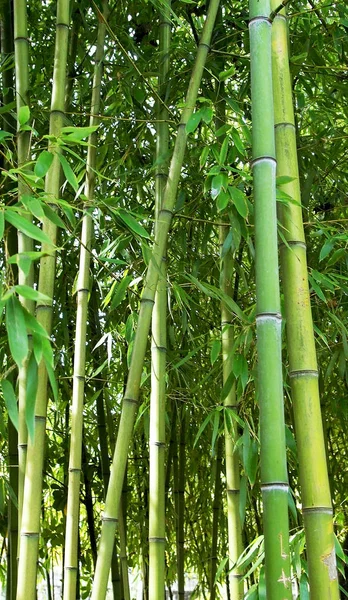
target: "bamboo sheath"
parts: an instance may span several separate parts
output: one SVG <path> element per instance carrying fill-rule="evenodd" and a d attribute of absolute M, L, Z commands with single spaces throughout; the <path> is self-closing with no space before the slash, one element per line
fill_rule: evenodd
<path fill-rule="evenodd" d="M 14 0 L 13 6 L 14 16 L 15 75 L 16 99 L 17 115 L 22 107 L 28 105 L 29 79 L 29 43 L 27 27 L 27 10 L 25 0 Z M 18 442 L 18 457 L 19 473 L 18 496 L 18 529 L 21 530 L 21 518 L 23 502 L 24 485 L 27 451 L 28 435 L 25 415 L 27 372 L 27 360 L 19 369 L 18 381 L 19 415 Z M 19 131 L 17 135 L 17 145 L 18 167 L 23 167 L 30 159 L 30 131 Z M 33 251 L 33 240 L 18 230 L 18 253 L 24 253 Z M 18 283 L 32 287 L 34 282 L 34 270 L 32 265 L 28 274 L 24 274 L 22 270 L 18 268 Z M 30 194 L 30 190 L 21 176 L 18 181 L 18 197 L 19 203 L 24 194 Z M 34 315 L 34 301 L 21 297 L 21 303 L 30 313 Z M 29 214 L 26 218 L 30 220 Z"/>
<path fill-rule="evenodd" d="M 132 433 L 138 400 L 140 383 L 147 343 L 147 338 L 150 326 L 152 310 L 159 274 L 160 267 L 164 254 L 175 202 L 186 145 L 186 124 L 194 108 L 206 58 L 209 50 L 209 45 L 219 3 L 219 0 L 211 0 L 188 90 L 186 101 L 182 114 L 169 171 L 168 181 L 165 189 L 162 207 L 158 220 L 159 225 L 157 229 L 153 251 L 146 278 L 144 289 L 142 294 L 139 318 L 122 410 L 103 519 L 98 556 L 92 592 L 92 600 L 101 600 L 105 598 L 110 567 L 112 548 L 115 532 L 129 445 Z"/>
<path fill-rule="evenodd" d="M 152 318 L 151 377 L 149 461 L 149 597 L 154 600 L 164 600 L 165 596 L 165 435 L 166 395 L 166 314 L 167 304 L 166 271 L 165 256 L 161 263 Z M 159 164 L 156 170 L 156 217 L 155 228 L 158 228 L 158 217 L 162 204 L 163 196 L 168 173 L 168 162 L 163 159 L 168 153 L 169 142 L 168 111 L 164 105 L 158 105 L 158 112 L 159 122 L 157 128 L 156 158 Z M 158 93 L 164 102 L 168 82 L 170 37 L 170 4 L 160 14 L 159 55 L 160 64 L 159 70 Z"/>
<path fill-rule="evenodd" d="M 24 497 L 20 543 L 18 577 L 17 600 L 36 600 L 36 577 L 38 554 L 40 523 L 42 481 L 48 390 L 47 385 L 48 381 L 47 372 L 42 360 L 38 372 L 38 386 L 35 410 L 35 432 L 34 441 L 29 439 L 24 487 Z M 69 0 L 59 0 L 57 7 L 56 37 L 50 124 L 50 135 L 55 136 L 60 135 L 64 110 L 65 75 L 66 70 L 69 23 Z M 40 261 L 39 291 L 52 299 L 54 291 L 55 267 L 55 253 L 52 246 L 48 244 L 42 244 L 42 251 L 46 254 Z M 59 150 L 55 143 L 51 142 L 48 149 L 54 154 L 53 162 L 47 174 L 45 184 L 45 190 L 53 203 L 59 195 L 60 173 Z M 52 303 L 37 302 L 37 319 L 50 335 L 52 322 Z M 57 228 L 52 222 L 45 220 L 43 226 L 43 230 L 50 238 L 54 247 L 56 242 Z"/>
<path fill-rule="evenodd" d="M 66 524 L 64 572 L 64 600 L 74 600 L 76 596 L 76 590 L 78 567 L 79 500 L 83 423 L 83 412 L 85 381 L 86 334 L 90 285 L 90 259 L 93 230 L 93 222 L 88 207 L 88 203 L 93 200 L 95 184 L 96 146 L 96 131 L 89 136 L 85 187 L 86 203 L 82 226 L 79 268 L 77 290 L 77 307 L 73 378 L 73 391 L 71 413 L 71 431 L 69 465 L 67 512 Z M 104 46 L 106 27 L 105 23 L 108 11 L 107 2 L 103 1 L 103 13 L 104 19 L 99 20 L 97 37 L 91 106 L 90 126 L 96 126 L 100 120 L 92 115 L 99 114 L 101 79 L 102 79 Z"/>
<path fill-rule="evenodd" d="M 339 599 L 334 541 L 331 498 L 327 471 L 325 447 L 321 416 L 316 355 L 307 274 L 306 247 L 303 226 L 297 157 L 295 124 L 294 120 L 288 50 L 288 28 L 284 10 L 275 17 L 272 29 L 272 47 L 277 175 L 290 177 L 294 179 L 281 187 L 298 203 L 279 206 L 279 216 L 287 244 L 281 244 L 281 265 L 285 302 L 286 330 L 288 342 L 290 381 L 295 421 L 307 554 L 311 600 Z M 277 0 L 272 0 L 272 9 L 277 8 Z"/>
<path fill-rule="evenodd" d="M 281 342 L 281 323 L 278 268 L 275 180 L 276 165 L 275 158 L 271 54 L 271 24 L 269 20 L 270 5 L 268 0 L 250 0 L 250 35 L 252 119 L 253 133 L 253 166 L 255 217 L 256 288 L 257 304 L 257 314 L 256 318 L 258 363 L 258 393 L 260 409 L 261 469 L 261 483 L 264 517 L 265 568 L 267 600 L 290 600 L 292 596 L 290 570 L 288 520 L 288 485 L 286 459 L 282 375 Z"/>

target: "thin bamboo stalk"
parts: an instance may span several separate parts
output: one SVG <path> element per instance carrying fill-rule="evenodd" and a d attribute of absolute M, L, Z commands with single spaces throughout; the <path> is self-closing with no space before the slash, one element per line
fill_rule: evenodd
<path fill-rule="evenodd" d="M 164 600 L 165 595 L 165 443 L 166 387 L 166 320 L 167 300 L 166 277 L 166 263 L 164 257 L 161 263 L 160 272 L 152 318 L 151 377 L 150 422 L 149 457 L 149 597 L 153 600 Z M 156 170 L 156 217 L 155 228 L 158 228 L 158 218 L 162 205 L 163 196 L 168 174 L 168 163 L 162 159 L 168 154 L 169 142 L 168 111 L 162 103 L 158 108 L 158 117 L 156 155 L 156 159 L 159 165 Z M 168 81 L 170 37 L 170 3 L 160 15 L 159 58 L 159 73 L 158 92 L 160 97 L 165 100 Z"/>
<path fill-rule="evenodd" d="M 228 592 L 233 600 L 240 600 L 243 596 L 243 584 L 240 571 L 236 566 L 238 559 L 242 552 L 242 537 L 239 504 L 240 506 L 240 468 L 236 443 L 238 439 L 238 433 L 235 421 L 226 415 L 224 423 L 226 481 L 227 506 L 228 544 L 229 567 L 228 572 Z M 233 324 L 234 315 L 223 300 L 221 306 L 221 331 L 223 374 L 223 385 L 225 385 L 232 372 L 233 362 L 234 329 Z M 220 271 L 220 283 L 222 291 L 230 297 L 234 295 L 233 291 L 232 280 L 234 268 L 234 258 L 231 248 L 221 260 Z M 219 90 L 220 101 L 217 106 L 217 116 L 215 125 L 217 130 L 225 123 L 225 111 L 224 86 L 222 81 Z M 227 411 L 232 410 L 238 413 L 238 401 L 235 390 L 235 385 L 232 385 L 224 401 L 224 406 Z M 228 223 L 219 226 L 219 238 L 221 251 L 229 230 Z"/>
<path fill-rule="evenodd" d="M 36 600 L 36 579 L 40 525 L 42 478 L 48 392 L 48 375 L 43 361 L 41 361 L 38 371 L 38 386 L 35 410 L 35 435 L 33 440 L 29 440 L 24 488 L 24 498 L 22 516 L 18 577 L 17 600 Z M 54 138 L 60 135 L 64 111 L 65 70 L 66 72 L 69 20 L 69 0 L 58 0 L 57 11 L 55 53 L 50 123 L 50 135 Z M 53 299 L 55 272 L 55 254 L 50 244 L 43 244 L 42 249 L 45 255 L 40 262 L 39 291 L 49 297 Z M 48 148 L 54 155 L 52 164 L 47 174 L 44 189 L 53 202 L 59 197 L 60 177 L 60 163 L 58 155 L 59 149 L 55 142 L 51 141 Z M 52 302 L 37 302 L 37 320 L 46 330 L 50 334 L 52 326 Z M 51 240 L 54 248 L 56 243 L 57 227 L 51 222 L 45 219 L 43 229 Z"/>
<path fill-rule="evenodd" d="M 308 566 L 311 600 L 337 599 L 339 595 L 333 530 L 332 509 L 319 397 L 318 374 L 307 272 L 306 247 L 303 225 L 296 144 L 296 136 L 289 65 L 288 30 L 285 9 L 274 20 L 272 30 L 272 47 L 277 175 L 293 179 L 282 187 L 296 202 L 277 207 L 286 242 L 282 244 L 280 253 L 285 303 L 286 329 L 288 342 L 289 370 L 296 432 Z M 278 5 L 277 0 L 271 0 L 271 7 L 274 11 Z"/>
<path fill-rule="evenodd" d="M 111 451 L 114 447 L 113 426 L 110 426 L 110 436 L 106 424 L 106 419 L 104 403 L 105 398 L 104 387 L 105 386 L 101 385 L 100 393 L 97 397 L 97 420 L 99 443 L 101 468 L 102 472 L 104 500 L 105 499 L 110 475 L 109 461 L 108 438 L 110 437 L 110 441 Z M 117 554 L 116 543 L 114 545 L 111 567 L 111 578 L 114 600 L 128 600 L 130 595 L 129 590 L 128 570 L 126 550 L 125 531 L 124 525 L 124 539 L 119 528 L 120 538 L 120 546 L 123 551 L 123 568 L 121 564 L 121 572 Z M 98 290 L 94 287 L 91 298 L 90 307 L 90 315 L 89 319 L 92 336 L 92 344 L 96 345 L 101 338 L 101 329 L 99 319 L 99 305 Z M 103 353 L 100 345 L 95 350 L 97 364 L 101 364 L 103 360 Z M 123 502 L 121 502 L 121 516 L 119 516 L 119 524 L 123 519 Z M 106 370 L 101 375 L 102 379 L 107 380 Z M 123 594 L 123 587 L 125 591 Z"/>
<path fill-rule="evenodd" d="M 231 598 L 235 600 L 243 598 L 243 584 L 241 580 L 241 571 L 235 566 L 242 551 L 242 532 L 239 507 L 240 503 L 240 471 L 238 455 L 236 444 L 238 437 L 238 431 L 234 420 L 226 415 L 224 424 L 225 442 L 226 483 L 227 501 L 227 512 L 229 563 L 229 590 Z M 221 310 L 223 373 L 223 384 L 226 383 L 232 371 L 233 361 L 233 348 L 234 340 L 233 315 L 227 305 L 222 301 Z M 234 261 L 232 252 L 228 251 L 221 264 L 221 288 L 225 294 L 232 296 L 232 276 Z M 234 384 L 229 391 L 224 401 L 224 408 L 238 413 L 238 402 Z M 220 243 L 222 247 L 228 233 L 229 227 L 220 226 Z"/>
<path fill-rule="evenodd" d="M 76 594 L 77 558 L 77 545 L 79 525 L 79 495 L 81 471 L 84 389 L 85 389 L 86 337 L 88 309 L 90 259 L 93 230 L 93 224 L 92 217 L 86 203 L 82 226 L 79 268 L 77 290 L 77 307 L 73 378 L 73 390 L 71 416 L 71 432 L 69 466 L 68 495 L 66 532 L 64 600 L 73 600 Z M 103 1 L 103 13 L 104 19 L 99 19 L 95 58 L 95 65 L 92 92 L 90 126 L 95 126 L 100 121 L 94 115 L 99 114 L 100 98 L 100 91 L 103 67 L 104 46 L 108 8 L 106 0 Z M 93 200 L 95 184 L 96 145 L 96 131 L 89 136 L 85 189 L 87 203 Z"/>
<path fill-rule="evenodd" d="M 186 124 L 191 115 L 196 102 L 197 95 L 211 38 L 219 2 L 218 0 L 211 0 L 188 90 L 185 106 L 182 113 L 170 167 L 168 181 L 166 186 L 153 250 L 142 295 L 138 325 L 134 343 L 126 390 L 123 402 L 121 417 L 103 518 L 96 571 L 92 591 L 92 600 L 103 600 L 105 597 L 110 567 L 113 543 L 116 527 L 128 450 L 133 428 L 138 400 L 140 383 L 147 343 L 147 338 L 150 326 L 153 305 L 159 274 L 159 270 L 165 251 L 169 229 L 171 223 L 176 196 L 186 145 Z"/>
<path fill-rule="evenodd" d="M 185 596 L 185 566 L 184 562 L 185 558 L 185 530 L 184 526 L 185 522 L 185 476 L 186 454 L 185 450 L 186 442 L 186 418 L 184 406 L 181 406 L 180 410 L 179 427 L 180 425 L 179 442 L 179 450 L 177 466 L 177 487 L 175 491 L 177 496 L 176 503 L 177 512 L 176 533 L 177 561 L 178 596 L 179 600 L 184 600 Z"/>
<path fill-rule="evenodd" d="M 27 27 L 27 10 L 25 0 L 14 0 L 14 30 L 15 64 L 16 96 L 17 114 L 22 107 L 28 105 L 29 85 L 29 43 Z M 18 508 L 19 524 L 19 531 L 21 528 L 21 519 L 23 503 L 24 484 L 27 452 L 28 437 L 25 414 L 27 371 L 27 361 L 19 368 L 18 381 L 19 417 L 18 442 L 19 466 Z M 18 167 L 22 167 L 30 160 L 30 131 L 19 129 L 17 133 L 17 147 Z M 33 240 L 18 230 L 18 253 L 24 253 L 33 251 Z M 20 268 L 18 271 L 18 284 L 34 287 L 34 269 L 32 264 L 29 273 L 25 274 Z M 19 203 L 24 194 L 30 194 L 30 190 L 21 176 L 18 181 L 18 197 Z M 30 313 L 34 315 L 34 301 L 21 297 L 21 303 Z M 30 216 L 25 217 L 30 221 Z"/>
<path fill-rule="evenodd" d="M 250 39 L 253 146 L 253 167 L 255 214 L 255 238 L 257 314 L 256 318 L 258 363 L 258 393 L 260 409 L 261 469 L 261 485 L 263 501 L 266 591 L 268 600 L 292 600 L 289 549 L 288 496 L 282 376 L 281 341 L 281 321 L 278 268 L 275 181 L 276 164 L 275 159 L 272 79 L 270 5 L 269 0 L 250 0 Z"/>
<path fill-rule="evenodd" d="M 214 490 L 213 511 L 212 534 L 212 541 L 210 563 L 210 600 L 216 600 L 217 594 L 217 587 L 215 581 L 218 563 L 218 546 L 219 522 L 221 511 L 221 490 L 222 484 L 221 480 L 222 460 L 223 445 L 222 444 L 222 437 L 219 437 L 217 444 L 216 455 L 214 463 Z"/>
<path fill-rule="evenodd" d="M 7 575 L 6 600 L 15 600 L 17 585 L 17 557 L 18 535 L 18 506 L 11 496 L 8 499 L 8 527 L 7 560 Z M 8 60 L 11 60 L 14 50 L 14 42 L 12 22 L 12 2 L 6 0 L 2 7 L 2 14 L 0 26 L 1 55 L 4 66 Z M 9 482 L 14 494 L 18 499 L 18 481 L 19 477 L 18 466 L 18 435 L 16 430 L 10 419 L 8 419 L 8 464 Z M 13 82 L 14 84 L 14 69 L 6 67 L 2 72 L 3 104 L 10 104 L 14 99 Z M 17 231 L 12 226 L 7 229 L 5 245 L 7 255 L 12 256 L 18 252 Z M 3 129 L 15 135 L 16 125 L 14 118 L 10 115 L 3 115 Z M 10 274 L 11 280 L 7 283 L 11 284 L 17 282 L 18 271 L 15 267 Z M 6 195 L 6 183 L 2 194 Z M 4 160 L 4 169 L 8 166 Z"/>

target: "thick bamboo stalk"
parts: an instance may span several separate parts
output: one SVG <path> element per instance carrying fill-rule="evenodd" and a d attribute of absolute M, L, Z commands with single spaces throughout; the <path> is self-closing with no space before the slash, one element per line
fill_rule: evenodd
<path fill-rule="evenodd" d="M 79 495 L 81 471 L 81 463 L 85 377 L 86 331 L 87 327 L 89 284 L 90 257 L 93 231 L 93 222 L 86 203 L 82 226 L 79 268 L 77 290 L 77 307 L 73 378 L 73 391 L 71 415 L 71 431 L 69 465 L 68 495 L 66 529 L 64 600 L 74 600 L 76 593 L 76 588 L 78 564 L 78 550 L 77 546 L 79 525 Z M 98 125 L 98 118 L 92 115 L 99 114 L 101 78 L 102 80 L 104 46 L 106 27 L 105 21 L 107 17 L 107 1 L 103 2 L 103 13 L 104 19 L 99 20 L 95 59 L 95 65 L 92 92 L 90 126 Z M 89 135 L 89 143 L 87 155 L 87 164 L 85 188 L 87 203 L 93 200 L 95 184 L 96 145 L 96 132 Z"/>
<path fill-rule="evenodd" d="M 35 410 L 35 435 L 33 440 L 29 440 L 26 467 L 20 546 L 17 600 L 36 600 L 36 578 L 40 525 L 42 478 L 48 392 L 48 378 L 46 368 L 42 360 L 38 372 L 38 386 Z M 50 122 L 50 135 L 59 136 L 61 130 L 64 111 L 65 74 L 67 61 L 67 55 L 69 20 L 69 0 L 58 0 L 57 11 L 55 52 Z M 55 253 L 50 244 L 43 244 L 42 249 L 46 255 L 40 261 L 39 291 L 49 297 L 53 299 L 55 272 Z M 53 203 L 59 197 L 60 177 L 60 164 L 58 156 L 59 149 L 54 142 L 50 142 L 49 149 L 54 155 L 52 164 L 47 174 L 45 184 L 45 190 L 48 196 L 52 198 Z M 38 302 L 37 307 L 37 320 L 50 334 L 52 326 L 52 303 Z M 54 246 L 56 242 L 57 227 L 51 222 L 45 219 L 43 228 Z"/>
<path fill-rule="evenodd" d="M 27 10 L 25 0 L 14 0 L 14 30 L 15 64 L 16 96 L 17 114 L 22 107 L 28 105 L 29 83 L 29 43 L 27 27 Z M 19 368 L 18 381 L 19 417 L 18 443 L 19 465 L 18 511 L 19 521 L 19 531 L 21 527 L 21 516 L 22 512 L 28 437 L 25 415 L 27 368 L 27 363 L 26 362 Z M 30 160 L 30 131 L 19 130 L 17 134 L 17 146 L 18 166 L 22 167 Z M 33 248 L 33 240 L 18 230 L 18 253 L 32 252 Z M 32 265 L 28 274 L 24 274 L 20 268 L 18 271 L 18 283 L 32 287 L 34 282 L 34 270 Z M 21 176 L 18 182 L 18 197 L 19 203 L 24 194 L 30 194 L 30 190 Z M 30 313 L 34 315 L 34 302 L 26 298 L 21 298 L 22 304 Z M 30 220 L 29 216 L 25 218 Z"/>
<path fill-rule="evenodd" d="M 292 596 L 290 570 L 288 518 L 288 484 L 286 458 L 281 355 L 281 322 L 278 267 L 275 180 L 276 165 L 275 158 L 272 80 L 270 4 L 268 0 L 250 0 L 250 30 L 251 84 L 253 139 L 253 167 L 255 214 L 256 295 L 257 301 L 257 314 L 256 318 L 258 363 L 258 393 L 260 409 L 261 469 L 261 483 L 263 506 L 266 590 L 268 600 L 290 600 Z"/>
<path fill-rule="evenodd" d="M 219 2 L 218 0 L 211 0 L 188 90 L 185 106 L 182 113 L 181 118 L 169 171 L 168 181 L 165 189 L 162 207 L 158 218 L 159 225 L 157 229 L 154 246 L 141 299 L 141 305 L 137 330 L 134 342 L 132 357 L 123 404 L 119 429 L 115 450 L 104 514 L 96 570 L 92 592 L 92 600 L 101 600 L 105 598 L 112 554 L 112 548 L 116 527 L 128 450 L 133 428 L 138 400 L 140 383 L 147 343 L 153 305 L 159 274 L 159 270 L 164 254 L 176 196 L 186 145 L 186 124 L 194 108 L 214 25 Z"/>
<path fill-rule="evenodd" d="M 272 47 L 277 175 L 292 178 L 290 182 L 281 187 L 297 202 L 279 206 L 278 211 L 286 242 L 281 245 L 281 264 L 285 303 L 286 329 L 288 342 L 289 370 L 296 432 L 307 554 L 311 600 L 337 599 L 339 595 L 334 542 L 331 498 L 327 470 L 325 446 L 321 415 L 318 381 L 318 374 L 308 281 L 305 238 L 303 227 L 296 143 L 288 49 L 288 30 L 285 11 L 275 17 L 272 29 Z M 271 0 L 271 7 L 274 11 L 278 5 L 277 0 Z"/>
<path fill-rule="evenodd" d="M 165 596 L 165 433 L 166 398 L 166 312 L 167 308 L 166 265 L 164 257 L 161 263 L 160 272 L 152 318 L 151 377 L 150 422 L 149 457 L 149 597 L 153 600 L 164 600 Z M 158 117 L 156 155 L 158 166 L 156 172 L 156 217 L 155 228 L 158 227 L 158 216 L 161 209 L 165 185 L 167 180 L 168 172 L 168 163 L 162 159 L 168 154 L 168 146 L 169 129 L 167 121 L 169 112 L 164 105 L 158 105 Z M 170 36 L 170 4 L 160 14 L 159 56 L 159 76 L 158 93 L 164 102 L 168 83 Z"/>

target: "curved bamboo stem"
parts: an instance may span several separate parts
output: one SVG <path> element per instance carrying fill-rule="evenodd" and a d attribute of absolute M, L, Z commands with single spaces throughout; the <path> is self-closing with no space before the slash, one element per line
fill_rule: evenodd
<path fill-rule="evenodd" d="M 92 592 L 92 600 L 104 600 L 106 592 L 112 553 L 112 548 L 116 527 L 128 450 L 133 428 L 138 400 L 140 383 L 156 289 L 159 276 L 159 270 L 164 254 L 175 202 L 186 145 L 186 124 L 194 108 L 209 46 L 219 3 L 219 0 L 211 0 L 192 75 L 190 81 L 185 105 L 182 114 L 169 171 L 168 181 L 165 189 L 162 207 L 159 216 L 154 246 L 141 299 L 141 305 L 137 330 L 134 342 L 132 357 L 123 404 L 119 429 L 104 512 L 98 556 L 96 570 Z"/>
<path fill-rule="evenodd" d="M 20 546 L 17 600 L 36 600 L 36 578 L 39 542 L 43 460 L 44 454 L 48 391 L 48 375 L 43 359 L 38 368 L 38 386 L 35 409 L 35 435 L 33 440 L 29 440 L 28 447 L 25 479 Z M 65 70 L 66 72 L 69 22 L 69 0 L 58 0 L 57 11 L 55 53 L 50 123 L 50 135 L 54 138 L 60 135 L 64 111 Z M 43 230 L 51 240 L 52 244 L 43 244 L 42 249 L 45 255 L 40 262 L 39 291 L 49 297 L 53 299 L 55 272 L 55 253 L 53 249 L 56 243 L 57 227 L 50 221 L 44 219 Z M 45 190 L 48 196 L 52 198 L 53 203 L 59 197 L 60 179 L 60 163 L 58 155 L 59 148 L 53 140 L 49 145 L 49 149 L 54 155 L 52 164 L 47 174 L 45 184 Z M 48 302 L 37 302 L 37 317 L 38 321 L 50 335 L 52 327 L 52 301 Z"/>
<path fill-rule="evenodd" d="M 269 20 L 270 8 L 269 0 L 250 0 L 250 35 L 251 83 L 253 139 L 253 167 L 255 214 L 256 293 L 257 299 L 257 314 L 256 318 L 258 362 L 258 392 L 260 408 L 261 468 L 261 483 L 264 517 L 265 571 L 267 600 L 292 600 L 289 547 L 288 502 L 288 485 L 286 457 L 282 377 L 281 340 L 281 322 L 278 265 L 275 178 L 276 167 L 275 158 L 271 53 L 271 24 Z"/>
<path fill-rule="evenodd" d="M 283 188 L 296 202 L 277 207 L 286 242 L 281 245 L 281 263 L 285 302 L 286 328 L 288 344 L 290 380 L 296 431 L 308 565 L 311 600 L 337 599 L 339 595 L 333 530 L 332 509 L 321 415 L 316 354 L 307 273 L 306 248 L 303 226 L 297 157 L 295 124 L 294 120 L 288 50 L 288 28 L 284 10 L 275 17 L 272 29 L 272 47 L 277 175 L 292 178 Z M 277 0 L 271 0 L 272 9 L 277 8 Z"/>

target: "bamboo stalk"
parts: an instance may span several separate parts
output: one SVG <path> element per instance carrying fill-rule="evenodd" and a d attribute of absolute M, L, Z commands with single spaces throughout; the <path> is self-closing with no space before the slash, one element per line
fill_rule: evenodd
<path fill-rule="evenodd" d="M 17 114 L 22 107 L 28 105 L 29 85 L 29 43 L 27 27 L 27 10 L 25 0 L 14 0 L 14 30 L 15 64 L 16 96 Z M 20 532 L 23 502 L 24 484 L 27 453 L 28 435 L 25 415 L 27 372 L 27 361 L 19 368 L 18 379 L 19 417 L 18 442 L 19 468 L 18 506 L 19 528 Z M 30 159 L 30 131 L 19 129 L 17 133 L 17 146 L 18 168 L 23 167 Z M 24 253 L 33 251 L 33 240 L 18 230 L 18 253 Z M 19 268 L 18 273 L 18 284 L 34 287 L 34 269 L 32 264 L 27 275 Z M 23 178 L 19 176 L 18 185 L 18 197 L 19 203 L 24 194 L 30 194 L 30 191 Z M 34 301 L 21 297 L 21 303 L 30 313 L 34 315 Z M 30 215 L 24 218 L 30 219 Z"/>
<path fill-rule="evenodd" d="M 257 314 L 256 318 L 258 363 L 258 393 L 260 409 L 261 469 L 261 485 L 263 502 L 266 592 L 268 600 L 292 600 L 289 550 L 288 495 L 282 377 L 281 340 L 281 323 L 278 269 L 275 179 L 276 166 L 275 159 L 272 79 L 270 5 L 268 0 L 250 0 L 250 30 L 251 86 L 253 139 L 253 167 L 255 214 L 255 238 Z"/>
<path fill-rule="evenodd" d="M 35 435 L 33 440 L 29 440 L 28 447 L 25 479 L 20 546 L 18 577 L 17 600 L 36 600 L 36 579 L 40 525 L 43 458 L 44 454 L 48 388 L 48 377 L 45 365 L 42 359 L 38 371 L 38 386 L 35 409 Z M 54 138 L 60 135 L 64 111 L 65 72 L 67 61 L 67 55 L 69 20 L 69 0 L 58 0 L 57 11 L 55 53 L 50 121 L 50 135 Z M 55 252 L 51 249 L 56 245 L 57 227 L 50 221 L 44 219 L 43 230 L 51 240 L 52 244 L 42 244 L 42 251 L 46 254 L 40 261 L 39 291 L 49 297 L 53 299 L 55 272 Z M 48 196 L 52 198 L 53 203 L 59 197 L 60 177 L 60 162 L 58 156 L 59 148 L 55 142 L 51 141 L 48 147 L 54 156 L 52 164 L 47 174 L 45 184 L 45 190 Z M 46 330 L 50 335 L 52 326 L 52 302 L 37 302 L 37 320 Z"/>
<path fill-rule="evenodd" d="M 89 213 L 88 204 L 94 198 L 96 153 L 96 131 L 89 136 L 89 143 L 87 155 L 87 163 L 85 187 L 85 193 L 87 200 L 82 225 L 79 268 L 77 290 L 77 306 L 75 348 L 74 353 L 73 390 L 71 416 L 71 434 L 69 464 L 68 497 L 66 528 L 65 571 L 64 600 L 73 600 L 76 594 L 77 560 L 77 545 L 79 525 L 79 495 L 81 471 L 84 389 L 85 389 L 86 339 L 88 308 L 88 299 L 90 291 L 90 260 L 93 231 L 93 223 L 91 214 Z M 99 113 L 100 101 L 100 93 L 103 65 L 104 46 L 106 27 L 105 23 L 108 11 L 107 2 L 103 1 L 103 13 L 104 19 L 99 19 L 95 58 L 95 66 L 92 90 L 90 126 L 95 126 L 100 121 L 94 115 Z"/>
<path fill-rule="evenodd" d="M 166 387 L 166 314 L 167 309 L 166 264 L 164 256 L 161 265 L 152 318 L 151 378 L 150 419 L 149 459 L 149 597 L 153 600 L 164 600 L 165 595 L 165 443 Z M 157 129 L 156 158 L 158 165 L 156 172 L 156 217 L 155 228 L 158 228 L 158 216 L 161 209 L 164 191 L 168 173 L 168 165 L 164 158 L 168 153 L 169 142 L 168 111 L 164 105 L 158 104 L 158 122 Z M 164 102 L 168 83 L 170 36 L 170 3 L 160 15 L 159 56 L 159 70 L 158 93 Z"/>
<path fill-rule="evenodd" d="M 321 414 L 318 380 L 318 372 L 307 273 L 306 245 L 303 227 L 296 144 L 296 136 L 289 65 L 288 30 L 285 9 L 275 17 L 272 29 L 272 47 L 277 175 L 293 178 L 282 187 L 296 202 L 278 206 L 278 212 L 286 241 L 282 244 L 280 253 L 285 303 L 286 329 L 288 343 L 289 369 L 296 433 L 305 531 L 311 600 L 337 599 L 339 595 L 333 530 L 332 509 Z M 273 11 L 277 8 L 277 0 L 270 0 Z"/>
<path fill-rule="evenodd" d="M 226 415 L 224 424 L 225 438 L 226 489 L 227 497 L 228 550 L 229 562 L 229 592 L 233 600 L 242 599 L 244 586 L 241 580 L 241 571 L 235 566 L 242 551 L 242 537 L 239 504 L 240 506 L 240 471 L 238 455 L 236 444 L 238 437 L 237 427 L 234 420 Z M 233 361 L 233 350 L 234 338 L 233 315 L 225 302 L 221 302 L 221 331 L 223 366 L 223 385 L 228 379 L 232 371 Z M 221 267 L 221 287 L 224 293 L 232 297 L 232 276 L 234 261 L 232 252 L 230 250 L 223 259 Z M 224 406 L 227 411 L 232 410 L 238 413 L 238 401 L 234 385 L 233 384 L 224 401 Z M 220 241 L 221 249 L 229 230 L 228 226 L 220 226 Z"/>
<path fill-rule="evenodd" d="M 219 437 L 217 443 L 216 456 L 214 462 L 213 472 L 214 476 L 214 490 L 213 511 L 212 534 L 212 539 L 210 563 L 210 600 L 216 600 L 217 594 L 217 587 L 215 581 L 218 563 L 218 546 L 219 524 L 219 520 L 221 512 L 221 490 L 222 484 L 221 480 L 222 460 L 223 445 L 222 444 L 222 437 Z"/>
<path fill-rule="evenodd" d="M 174 488 L 176 515 L 176 539 L 177 561 L 178 596 L 179 600 L 184 600 L 185 594 L 185 571 L 184 567 L 185 549 L 185 532 L 184 528 L 185 508 L 185 461 L 186 429 L 184 407 L 181 405 L 179 413 L 179 450 L 178 455 L 173 456 L 174 464 Z"/>
<path fill-rule="evenodd" d="M 18 516 L 18 507 L 11 496 L 8 499 L 7 573 L 6 600 L 15 600 L 17 585 Z M 14 40 L 12 22 L 12 2 L 6 0 L 2 7 L 2 17 L 0 25 L 1 57 L 4 65 L 12 57 L 14 50 Z M 18 433 L 9 417 L 8 422 L 8 465 L 9 483 L 17 500 L 18 498 L 18 483 L 19 479 L 18 462 Z M 2 73 L 3 101 L 4 106 L 14 101 L 14 68 L 5 68 Z M 18 250 L 17 230 L 11 225 L 7 230 L 5 246 L 7 257 L 16 254 Z M 15 135 L 16 127 L 15 119 L 10 115 L 3 115 L 3 129 Z M 8 284 L 17 283 L 18 271 L 15 267 L 10 275 L 13 282 L 9 280 Z M 2 194 L 6 197 L 6 183 Z M 8 167 L 4 158 L 4 168 Z"/>
<path fill-rule="evenodd" d="M 159 274 L 159 269 L 164 255 L 169 229 L 171 223 L 176 196 L 186 145 L 186 124 L 192 113 L 195 104 L 213 29 L 219 1 L 211 0 L 188 90 L 185 106 L 182 113 L 169 172 L 168 180 L 165 190 L 162 207 L 158 218 L 159 225 L 157 229 L 152 255 L 141 300 L 141 305 L 137 330 L 134 343 L 126 390 L 123 402 L 121 417 L 103 518 L 97 563 L 92 592 L 92 600 L 101 600 L 105 598 L 112 554 L 112 548 L 116 527 L 128 450 L 133 428 L 139 393 L 139 388 L 145 355 L 153 305 Z"/>

